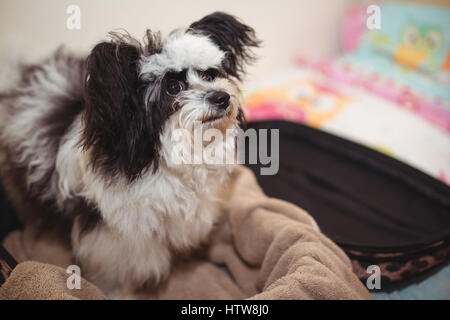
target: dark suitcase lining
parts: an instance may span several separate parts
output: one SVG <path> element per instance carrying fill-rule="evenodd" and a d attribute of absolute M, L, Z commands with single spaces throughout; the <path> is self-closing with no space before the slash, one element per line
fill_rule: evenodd
<path fill-rule="evenodd" d="M 280 198 L 296 204 L 308 211 L 317 221 L 323 232 L 340 245 L 349 249 L 363 250 L 367 252 L 394 252 L 417 249 L 442 240 L 448 241 L 450 237 L 450 187 L 416 169 L 376 151 L 327 133 L 300 124 L 281 121 L 250 122 L 247 127 L 258 129 L 280 129 L 280 169 L 276 176 L 259 176 L 259 165 L 249 165 L 254 171 L 261 186 L 269 196 Z"/>
<path fill-rule="evenodd" d="M 342 247 L 352 261 L 353 270 L 364 283 L 371 274 L 367 272 L 367 266 L 376 265 L 381 269 L 382 291 L 394 289 L 411 281 L 422 278 L 448 262 L 450 257 L 450 187 L 424 173 L 388 156 L 358 144 L 319 130 L 296 123 L 281 121 L 250 122 L 247 127 L 257 129 L 279 129 L 279 172 L 273 176 L 260 176 L 260 165 L 248 165 L 255 173 L 259 183 L 267 195 L 285 200 L 297 205 L 308 211 L 316 220 L 323 233 Z"/>
<path fill-rule="evenodd" d="M 0 180 L 0 245 L 6 236 L 10 232 L 14 230 L 23 228 L 22 224 L 20 223 L 18 218 L 13 207 L 6 194 Z"/>

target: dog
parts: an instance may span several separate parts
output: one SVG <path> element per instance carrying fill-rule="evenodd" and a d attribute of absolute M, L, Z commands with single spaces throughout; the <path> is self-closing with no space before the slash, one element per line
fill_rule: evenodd
<path fill-rule="evenodd" d="M 260 45 L 253 29 L 228 13 L 216 12 L 193 23 L 187 28 L 174 30 L 163 41 L 160 34 L 147 31 L 142 44 L 127 34 L 110 33 L 111 39 L 97 44 L 87 57 L 79 57 L 60 48 L 41 64 L 22 66 L 17 84 L 0 95 L 1 113 L 1 142 L 17 170 L 22 170 L 27 194 L 59 214 L 70 218 L 70 237 L 73 254 L 85 277 L 108 294 L 120 289 L 135 290 L 149 284 L 156 285 L 168 276 L 174 256 L 197 247 L 207 239 L 219 215 L 216 192 L 229 177 L 232 165 L 175 164 L 170 157 L 174 144 L 172 133 L 179 128 L 192 132 L 195 122 L 205 128 L 214 128 L 222 131 L 240 127 L 245 121 L 238 97 L 238 82 L 244 74 L 245 65 L 255 60 L 252 50 Z"/>

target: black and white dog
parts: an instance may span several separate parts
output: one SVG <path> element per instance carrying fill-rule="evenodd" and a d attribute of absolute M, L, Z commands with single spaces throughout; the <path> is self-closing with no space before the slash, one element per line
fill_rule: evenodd
<path fill-rule="evenodd" d="M 108 293 L 120 288 L 137 288 L 147 283 L 159 283 L 169 272 L 173 255 L 197 246 L 207 238 L 218 215 L 215 191 L 228 177 L 230 165 L 174 165 L 169 156 L 173 147 L 171 132 L 180 128 L 191 130 L 195 122 L 200 122 L 202 126 L 223 130 L 239 127 L 244 118 L 238 101 L 236 81 L 242 76 L 244 65 L 253 59 L 251 48 L 259 45 L 253 29 L 227 14 L 216 12 L 192 24 L 189 28 L 173 31 L 163 42 L 158 34 L 147 31 L 143 45 L 127 35 L 112 34 L 112 40 L 97 44 L 86 59 L 69 54 L 64 50 L 59 50 L 43 63 L 22 68 L 21 79 L 11 89 L 0 94 L 1 116 L 1 142 L 18 170 L 23 170 L 28 194 L 43 203 L 51 204 L 55 210 L 66 216 L 72 216 L 71 239 L 74 255 L 85 276 Z M 86 210 L 75 210 L 82 201 Z"/>

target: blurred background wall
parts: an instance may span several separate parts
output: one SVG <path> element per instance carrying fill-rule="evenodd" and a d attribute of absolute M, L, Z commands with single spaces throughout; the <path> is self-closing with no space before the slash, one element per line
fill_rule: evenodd
<path fill-rule="evenodd" d="M 39 57 L 53 49 L 61 43 L 80 51 L 87 51 L 97 42 L 105 38 L 108 31 L 119 28 L 125 29 L 141 40 L 146 28 L 161 30 L 164 35 L 178 27 L 184 27 L 207 14 L 217 10 L 225 11 L 234 14 L 253 27 L 264 42 L 264 47 L 257 52 L 260 58 L 257 65 L 249 69 L 250 77 L 256 77 L 266 72 L 291 64 L 298 54 L 310 58 L 323 58 L 337 53 L 339 40 L 337 34 L 339 23 L 346 9 L 355 0 L 280 0 L 276 1 L 262 0 L 229 0 L 225 1 L 203 0 L 173 0 L 167 1 L 153 0 L 0 0 L 0 55 L 6 55 L 19 52 L 33 58 Z M 81 10 L 81 30 L 67 30 L 66 25 L 67 15 L 66 10 L 70 4 L 77 4 Z"/>

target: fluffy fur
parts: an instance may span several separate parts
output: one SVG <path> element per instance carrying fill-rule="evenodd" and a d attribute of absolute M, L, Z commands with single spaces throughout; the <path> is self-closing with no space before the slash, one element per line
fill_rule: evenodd
<path fill-rule="evenodd" d="M 109 293 L 119 289 L 133 290 L 147 283 L 157 284 L 169 274 L 173 254 L 194 248 L 207 238 L 218 215 L 215 191 L 227 178 L 230 168 L 226 165 L 177 165 L 171 161 L 170 154 L 174 146 L 170 135 L 178 127 L 192 131 L 195 121 L 201 121 L 204 128 L 216 128 L 223 131 L 241 126 L 243 119 L 238 100 L 235 80 L 241 77 L 244 64 L 252 59 L 249 49 L 259 44 L 252 29 L 231 16 L 223 13 L 214 13 L 194 23 L 187 30 L 176 30 L 163 41 L 148 30 L 143 45 L 127 35 L 112 34 L 112 40 L 97 44 L 87 58 L 77 57 L 60 49 L 43 63 L 21 68 L 21 81 L 9 90 L 0 94 L 1 112 L 1 141 L 18 170 L 22 170 L 29 195 L 52 208 L 59 214 L 70 218 L 72 222 L 71 240 L 74 254 L 82 269 L 83 275 Z M 219 105 L 209 98 L 213 92 L 225 92 L 230 98 L 229 104 Z"/>

